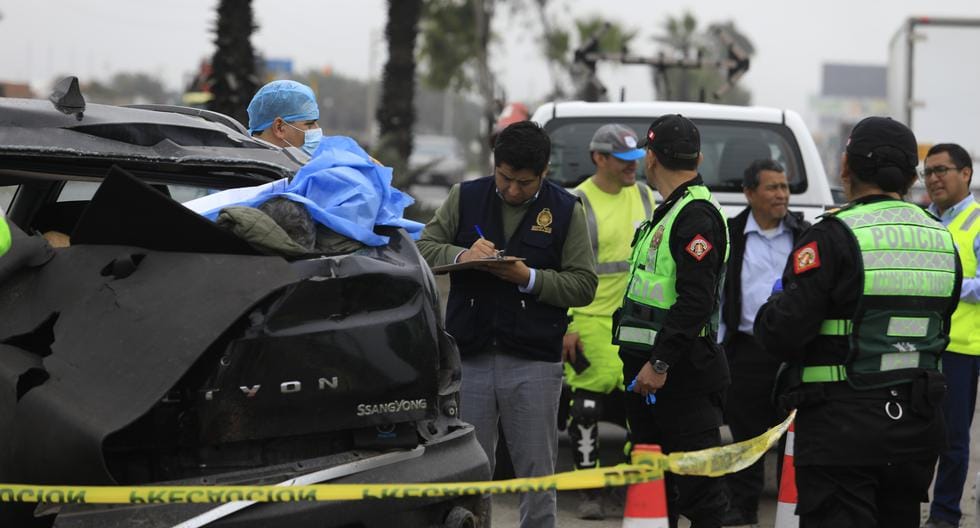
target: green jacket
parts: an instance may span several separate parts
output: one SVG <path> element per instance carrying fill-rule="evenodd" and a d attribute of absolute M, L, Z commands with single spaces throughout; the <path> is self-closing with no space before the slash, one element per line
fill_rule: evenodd
<path fill-rule="evenodd" d="M 581 204 L 577 204 L 562 251 L 562 270 L 537 270 L 532 293 L 537 296 L 540 302 L 562 307 L 585 306 L 592 301 L 598 280 L 595 270 L 595 258 L 591 248 L 584 211 Z M 452 244 L 459 226 L 459 185 L 454 185 L 451 189 L 449 195 L 426 226 L 417 245 L 420 252 L 431 267 L 453 263 L 459 253 L 467 249 Z M 503 227 L 509 238 L 517 228 L 528 206 L 514 206 L 502 203 Z"/>

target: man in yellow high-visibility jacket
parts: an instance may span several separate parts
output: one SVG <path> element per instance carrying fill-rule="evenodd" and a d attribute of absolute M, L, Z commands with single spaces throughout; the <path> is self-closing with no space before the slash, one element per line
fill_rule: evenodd
<path fill-rule="evenodd" d="M 978 373 L 980 369 L 980 275 L 977 264 L 980 259 L 980 206 L 971 194 L 970 187 L 973 173 L 972 160 L 967 151 L 958 144 L 944 143 L 931 146 L 923 163 L 922 176 L 932 203 L 929 209 L 948 229 L 957 248 L 963 271 L 959 303 L 952 317 L 949 343 L 942 355 L 942 370 L 946 380 L 947 392 L 943 405 L 949 448 L 940 455 L 929 519 L 924 526 L 928 528 L 957 527 L 961 517 L 960 502 L 970 459 L 970 432 L 977 396 Z"/>
<path fill-rule="evenodd" d="M 563 344 L 566 378 L 572 389 L 568 426 L 575 469 L 589 469 L 599 465 L 598 439 L 598 420 L 602 413 L 602 397 L 623 386 L 622 363 L 618 355 L 618 346 L 612 345 L 612 314 L 621 303 L 628 281 L 630 245 L 636 227 L 652 215 L 653 194 L 648 186 L 636 180 L 637 160 L 644 156 L 644 150 L 637 147 L 637 136 L 633 130 L 621 124 L 607 124 L 597 130 L 590 144 L 591 157 L 596 167 L 596 173 L 572 191 L 582 200 L 586 213 L 591 245 L 596 258 L 599 281 L 594 300 L 588 306 L 573 308 L 569 311 L 571 320 Z M 578 507 L 579 517 L 585 519 L 602 519 L 604 514 L 599 490 L 583 490 Z"/>

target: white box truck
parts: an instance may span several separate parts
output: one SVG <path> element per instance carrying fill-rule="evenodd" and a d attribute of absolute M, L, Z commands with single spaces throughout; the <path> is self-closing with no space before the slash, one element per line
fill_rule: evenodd
<path fill-rule="evenodd" d="M 980 19 L 953 18 L 911 17 L 903 24 L 891 39 L 889 47 L 888 80 L 888 100 L 891 116 L 905 123 L 913 130 L 919 143 L 920 160 L 933 144 L 950 142 L 960 144 L 970 153 L 976 165 L 980 165 L 980 101 L 977 89 L 980 84 L 980 62 L 976 55 L 980 47 Z M 975 195 L 980 189 L 980 179 L 975 178 L 972 185 Z"/>

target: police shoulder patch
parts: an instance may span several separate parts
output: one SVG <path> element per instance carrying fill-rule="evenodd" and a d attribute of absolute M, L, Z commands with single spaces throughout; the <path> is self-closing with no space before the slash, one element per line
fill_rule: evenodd
<path fill-rule="evenodd" d="M 809 270 L 819 268 L 821 264 L 817 242 L 815 241 L 807 244 L 797 250 L 793 255 L 794 271 L 795 274 L 800 274 Z"/>
<path fill-rule="evenodd" d="M 713 248 L 712 244 L 700 234 L 697 234 L 686 246 L 686 252 L 700 262 Z"/>

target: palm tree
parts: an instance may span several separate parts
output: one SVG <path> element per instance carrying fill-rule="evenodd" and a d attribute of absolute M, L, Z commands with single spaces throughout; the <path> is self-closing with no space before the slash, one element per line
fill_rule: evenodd
<path fill-rule="evenodd" d="M 429 86 L 437 90 L 474 91 L 479 94 L 482 102 L 483 121 L 486 128 L 483 132 L 489 136 L 498 109 L 495 97 L 496 87 L 493 73 L 489 66 L 488 46 L 493 37 L 491 26 L 498 0 L 425 0 L 422 24 L 422 41 L 420 49 L 420 57 L 424 65 L 423 80 Z M 481 159 L 489 159 L 489 147 L 486 141 L 481 141 L 482 152 Z"/>
<path fill-rule="evenodd" d="M 750 40 L 736 29 L 733 23 L 713 24 L 703 31 L 699 31 L 697 19 L 689 11 L 679 17 L 669 17 L 664 24 L 665 34 L 653 38 L 667 47 L 671 58 L 687 61 L 696 61 L 700 57 L 715 61 L 728 58 L 728 46 L 732 43 L 736 46 L 747 56 L 754 54 L 754 48 Z M 655 68 L 653 73 L 655 86 L 659 98 L 680 101 L 699 101 L 714 93 L 725 84 L 726 80 L 719 69 L 713 66 L 704 66 L 698 67 L 687 66 L 681 67 Z M 750 103 L 751 94 L 743 88 L 735 86 L 716 98 L 716 102 L 745 105 Z"/>
<path fill-rule="evenodd" d="M 377 151 L 381 160 L 394 168 L 396 177 L 406 173 L 407 161 L 412 149 L 412 130 L 415 120 L 415 109 L 414 105 L 416 64 L 415 47 L 422 8 L 422 0 L 388 0 L 388 17 L 385 31 L 388 47 L 388 58 L 384 68 L 380 101 L 376 116 L 379 126 L 379 146 Z M 396 181 L 395 186 L 401 186 L 404 182 Z"/>
<path fill-rule="evenodd" d="M 696 44 L 697 28 L 697 20 L 691 12 L 686 12 L 680 17 L 669 17 L 664 24 L 666 35 L 654 36 L 654 40 L 666 45 L 672 50 L 675 58 L 686 60 L 697 54 Z M 657 91 L 672 100 L 687 101 L 695 101 L 699 98 L 691 91 L 693 72 L 685 68 L 673 70 L 668 74 L 662 70 L 654 70 L 654 79 Z"/>
<path fill-rule="evenodd" d="M 215 43 L 217 47 L 213 57 L 212 89 L 213 97 L 209 105 L 209 109 L 231 116 L 243 123 L 247 123 L 247 106 L 258 87 L 258 81 L 255 71 L 255 54 L 250 41 L 251 35 L 257 27 L 254 23 L 251 0 L 220 0 L 217 9 L 217 18 Z"/>

